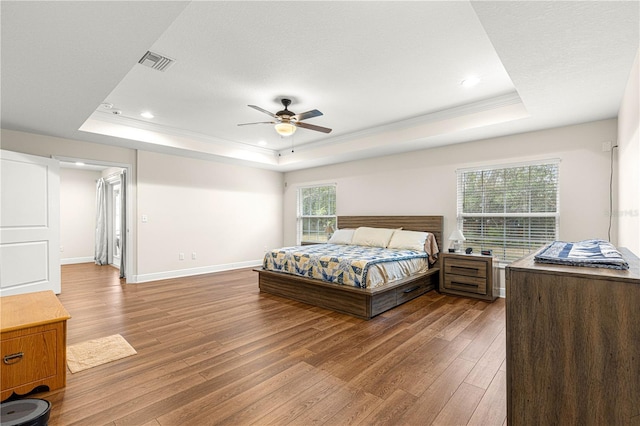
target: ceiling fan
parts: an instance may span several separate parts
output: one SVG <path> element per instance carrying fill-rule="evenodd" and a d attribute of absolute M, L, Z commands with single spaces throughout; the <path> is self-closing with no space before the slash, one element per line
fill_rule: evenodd
<path fill-rule="evenodd" d="M 332 129 L 320 126 L 304 123 L 301 121 L 311 118 L 324 115 L 319 110 L 315 109 L 299 114 L 297 114 L 289 110 L 288 107 L 291 103 L 290 99 L 281 99 L 284 109 L 274 114 L 264 109 L 254 105 L 247 105 L 272 117 L 276 121 L 247 123 L 237 124 L 240 126 L 258 124 L 274 124 L 276 132 L 282 136 L 289 136 L 293 134 L 298 127 L 325 133 L 331 133 Z"/>

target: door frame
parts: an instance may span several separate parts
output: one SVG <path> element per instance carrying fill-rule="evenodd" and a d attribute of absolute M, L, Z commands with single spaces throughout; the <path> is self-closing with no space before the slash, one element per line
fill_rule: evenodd
<path fill-rule="evenodd" d="M 107 198 L 106 202 L 107 206 L 107 237 L 109 249 L 107 256 L 107 261 L 109 265 L 119 268 L 120 262 L 120 255 L 116 258 L 113 248 L 115 244 L 115 227 L 116 223 L 115 218 L 115 200 L 114 189 L 117 184 L 121 187 L 122 183 L 119 174 L 113 174 L 104 178 L 106 183 L 106 188 Z"/>
<path fill-rule="evenodd" d="M 126 187 L 126 220 L 127 224 L 126 235 L 127 236 L 125 249 L 126 253 L 125 268 L 126 283 L 134 283 L 133 257 L 134 237 L 133 227 L 134 223 L 133 208 L 132 173 L 131 172 L 132 168 L 131 164 L 74 157 L 57 156 L 52 157 L 62 162 L 81 162 L 87 165 L 91 165 L 102 166 L 106 168 L 111 167 L 125 169 L 127 178 Z"/>

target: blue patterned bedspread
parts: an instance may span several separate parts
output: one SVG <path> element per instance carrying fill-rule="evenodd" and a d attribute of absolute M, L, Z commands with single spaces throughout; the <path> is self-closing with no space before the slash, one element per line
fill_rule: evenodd
<path fill-rule="evenodd" d="M 370 266 L 378 263 L 429 257 L 426 252 L 360 246 L 355 245 L 317 244 L 314 245 L 287 247 L 270 251 L 264 256 L 263 268 L 272 271 L 277 271 L 320 280 L 362 288 L 367 288 L 367 273 Z"/>
<path fill-rule="evenodd" d="M 547 246 L 534 256 L 534 261 L 541 263 L 558 264 L 576 266 L 596 267 L 625 270 L 630 268 L 628 263 L 610 242 L 603 240 L 586 240 L 578 242 L 569 242 L 555 241 Z"/>

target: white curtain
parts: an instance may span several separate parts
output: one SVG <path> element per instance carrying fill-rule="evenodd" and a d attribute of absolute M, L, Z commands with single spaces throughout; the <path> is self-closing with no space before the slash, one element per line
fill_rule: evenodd
<path fill-rule="evenodd" d="M 126 218 L 126 198 L 127 191 L 126 170 L 123 169 L 120 174 L 120 218 L 121 222 L 120 227 L 120 262 L 119 269 L 120 273 L 119 278 L 126 278 L 126 270 L 125 272 L 126 261 L 127 223 Z"/>
<path fill-rule="evenodd" d="M 106 183 L 103 177 L 97 180 L 96 197 L 96 217 L 95 240 L 95 251 L 94 260 L 97 265 L 106 265 L 108 261 L 107 227 L 107 202 Z"/>

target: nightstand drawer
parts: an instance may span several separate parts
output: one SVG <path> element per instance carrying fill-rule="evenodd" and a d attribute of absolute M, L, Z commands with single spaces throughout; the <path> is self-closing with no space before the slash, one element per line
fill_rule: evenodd
<path fill-rule="evenodd" d="M 19 384 L 26 384 L 38 381 L 40 379 L 48 378 L 56 375 L 57 371 L 56 346 L 57 338 L 55 329 L 40 333 L 32 334 L 2 341 L 2 361 L 1 370 L 2 376 L 1 381 L 3 390 L 14 387 Z"/>
<path fill-rule="evenodd" d="M 452 259 L 446 258 L 444 264 L 445 274 L 453 274 L 472 277 L 476 277 L 486 279 L 487 275 L 487 267 L 486 263 L 473 260 L 459 259 Z"/>
<path fill-rule="evenodd" d="M 487 295 L 487 279 L 480 277 L 476 277 L 454 274 L 449 273 L 445 275 L 443 284 L 445 289 L 475 293 L 483 295 Z"/>

